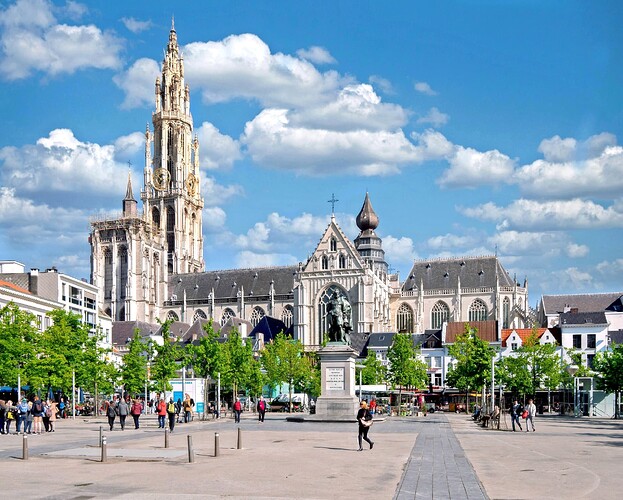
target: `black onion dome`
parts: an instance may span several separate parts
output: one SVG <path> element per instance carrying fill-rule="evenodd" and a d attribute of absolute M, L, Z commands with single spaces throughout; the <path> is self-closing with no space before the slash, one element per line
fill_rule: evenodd
<path fill-rule="evenodd" d="M 356 218 L 356 223 L 359 228 L 362 232 L 368 230 L 373 230 L 377 228 L 379 224 L 379 219 L 372 207 L 369 197 L 368 193 L 366 193 L 365 199 L 362 207 L 360 212 Z"/>

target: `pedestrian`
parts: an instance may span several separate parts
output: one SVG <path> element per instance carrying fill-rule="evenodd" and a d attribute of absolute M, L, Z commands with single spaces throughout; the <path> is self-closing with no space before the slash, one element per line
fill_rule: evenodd
<path fill-rule="evenodd" d="M 113 399 L 110 399 L 106 404 L 106 413 L 108 420 L 109 427 L 110 431 L 112 431 L 114 426 L 114 424 L 117 414 L 117 410 L 116 405 Z"/>
<path fill-rule="evenodd" d="M 521 432 L 523 430 L 520 421 L 520 417 L 523 411 L 522 407 L 517 400 L 514 400 L 510 413 L 511 413 L 512 425 L 513 432 L 516 432 L 515 426 L 516 424 Z"/>
<path fill-rule="evenodd" d="M 132 416 L 134 421 L 135 429 L 139 429 L 139 418 L 141 414 L 143 409 L 143 405 L 141 403 L 137 398 L 133 402 L 130 412 Z"/>
<path fill-rule="evenodd" d="M 177 406 L 174 402 L 172 396 L 167 406 L 167 411 L 169 423 L 169 428 L 170 432 L 173 432 L 174 430 L 175 425 L 177 416 L 176 412 L 177 410 Z"/>
<path fill-rule="evenodd" d="M 184 423 L 189 423 L 192 419 L 192 412 L 194 401 L 191 399 L 189 394 L 186 394 L 185 397 L 183 404 L 184 416 Z"/>
<path fill-rule="evenodd" d="M 23 431 L 23 427 L 24 427 L 27 415 L 29 410 L 28 405 L 26 398 L 23 398 L 17 406 L 17 421 L 16 425 L 17 425 L 16 433 L 18 434 Z"/>
<path fill-rule="evenodd" d="M 373 397 L 370 402 L 369 409 L 370 412 L 373 417 L 375 413 L 377 405 L 376 399 Z"/>
<path fill-rule="evenodd" d="M 32 407 L 33 423 L 32 432 L 35 434 L 41 434 L 43 431 L 43 422 L 44 408 L 43 403 L 39 396 L 36 394 Z"/>
<path fill-rule="evenodd" d="M 59 405 L 60 414 L 60 418 L 66 418 L 66 405 L 64 397 L 61 397 Z"/>
<path fill-rule="evenodd" d="M 13 404 L 11 400 L 7 400 L 5 407 L 5 417 L 6 427 L 5 434 L 10 434 L 10 429 L 11 423 L 15 420 L 15 416 L 17 409 Z"/>
<path fill-rule="evenodd" d="M 55 423 L 57 419 L 58 407 L 56 402 L 52 400 L 48 401 L 49 409 L 49 432 L 55 432 Z"/>
<path fill-rule="evenodd" d="M 240 401 L 240 398 L 237 397 L 233 407 L 235 419 L 235 423 L 240 423 L 240 418 L 242 410 L 242 405 Z"/>
<path fill-rule="evenodd" d="M 181 398 L 178 398 L 177 402 L 175 404 L 175 410 L 176 420 L 178 423 L 181 422 L 180 417 L 181 412 L 182 408 L 182 403 Z"/>
<path fill-rule="evenodd" d="M 266 409 L 266 403 L 262 395 L 260 398 L 257 404 L 257 407 L 259 422 L 264 422 Z"/>
<path fill-rule="evenodd" d="M 530 431 L 528 423 L 530 423 L 532 427 L 532 431 L 535 432 L 534 419 L 536 415 L 536 407 L 532 399 L 529 399 L 528 404 L 525 409 L 526 412 L 527 410 L 526 421 L 526 432 Z"/>
<path fill-rule="evenodd" d="M 119 416 L 120 422 L 121 430 L 124 431 L 125 425 L 125 421 L 130 410 L 125 398 L 122 397 L 119 401 L 117 405 L 117 412 Z"/>
<path fill-rule="evenodd" d="M 33 405 L 33 403 L 32 402 L 28 402 L 28 409 L 26 417 L 24 424 L 24 434 L 31 434 L 32 430 L 32 426 L 34 417 L 32 409 Z"/>
<path fill-rule="evenodd" d="M 165 428 L 165 420 L 167 413 L 167 406 L 163 398 L 160 398 L 156 406 L 156 411 L 158 418 L 158 428 Z"/>
<path fill-rule="evenodd" d="M 364 440 L 369 443 L 371 450 L 375 443 L 369 439 L 368 436 L 369 427 L 372 426 L 373 418 L 370 412 L 367 407 L 367 403 L 363 400 L 360 404 L 360 408 L 357 414 L 358 428 L 358 441 L 359 447 L 358 451 L 363 451 L 362 444 Z"/>
<path fill-rule="evenodd" d="M 6 410 L 6 404 L 4 400 L 0 400 L 0 434 L 5 434 Z"/>
<path fill-rule="evenodd" d="M 50 432 L 49 415 L 50 408 L 49 404 L 49 400 L 45 400 L 47 401 L 43 401 L 43 414 L 42 416 L 44 429 L 45 433 Z"/>

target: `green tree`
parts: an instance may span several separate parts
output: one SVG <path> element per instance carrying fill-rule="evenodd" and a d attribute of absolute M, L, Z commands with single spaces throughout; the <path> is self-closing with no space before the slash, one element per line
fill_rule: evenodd
<path fill-rule="evenodd" d="M 232 329 L 224 345 L 225 361 L 221 378 L 224 384 L 231 387 L 235 397 L 240 389 L 246 390 L 250 388 L 249 384 L 252 365 L 255 361 L 253 357 L 253 347 L 251 343 L 243 340 L 240 334 L 236 329 Z"/>
<path fill-rule="evenodd" d="M 357 368 L 356 375 L 358 381 L 359 379 L 359 372 L 361 372 L 361 380 L 364 385 L 372 385 L 381 384 L 385 382 L 387 374 L 386 368 L 376 356 L 376 355 L 373 351 L 369 351 L 363 362 L 364 368 Z"/>
<path fill-rule="evenodd" d="M 313 378 L 312 362 L 311 358 L 305 355 L 304 347 L 298 340 L 294 340 L 280 332 L 270 343 L 266 344 L 261 354 L 261 361 L 266 373 L 266 379 L 268 384 L 273 388 L 278 386 L 283 383 L 288 383 L 289 387 L 290 413 L 292 409 L 292 395 L 294 387 L 308 387 Z"/>
<path fill-rule="evenodd" d="M 40 334 L 35 326 L 34 316 L 22 310 L 15 304 L 10 303 L 0 309 L 0 367 L 0 385 L 17 386 L 18 373 L 21 377 L 23 386 L 29 383 L 28 377 L 33 371 L 31 366 L 37 352 Z"/>
<path fill-rule="evenodd" d="M 623 389 L 623 344 L 612 344 L 608 351 L 598 353 L 594 359 L 593 368 L 597 373 L 599 383 L 606 391 L 614 393 L 615 397 L 615 419 L 620 419 L 620 400 Z"/>
<path fill-rule="evenodd" d="M 520 395 L 524 395 L 531 391 L 532 386 L 531 373 L 523 358 L 511 355 L 503 358 L 496 365 L 496 378 L 500 383 L 504 385 L 507 390 L 514 394 Z"/>
<path fill-rule="evenodd" d="M 419 351 L 414 347 L 412 335 L 408 333 L 397 333 L 394 337 L 392 344 L 388 350 L 389 369 L 387 374 L 388 380 L 393 386 L 399 386 L 399 400 L 401 405 L 402 387 L 424 387 L 428 384 L 427 368 L 426 364 L 418 357 Z"/>
<path fill-rule="evenodd" d="M 560 363 L 560 359 L 556 352 L 556 346 L 553 344 L 540 344 L 536 327 L 535 327 L 530 336 L 518 350 L 519 356 L 524 362 L 525 366 L 529 369 L 531 382 L 530 391 L 533 396 L 542 385 L 552 388 L 557 388 L 562 380 Z"/>
<path fill-rule="evenodd" d="M 450 356 L 456 360 L 450 368 L 447 378 L 447 384 L 461 390 L 466 392 L 466 408 L 468 408 L 468 398 L 469 390 L 476 388 L 480 389 L 490 380 L 491 374 L 491 361 L 495 353 L 494 349 L 485 341 L 478 337 L 476 328 L 472 328 L 467 322 L 465 326 L 464 334 L 458 336 L 453 344 L 448 347 L 448 352 Z"/>
<path fill-rule="evenodd" d="M 123 357 L 123 364 L 121 370 L 121 380 L 124 386 L 124 390 L 130 394 L 135 395 L 142 392 L 147 376 L 147 359 L 145 355 L 147 347 L 143 341 L 137 328 L 128 345 L 128 351 Z"/>
<path fill-rule="evenodd" d="M 170 390 L 171 386 L 169 380 L 174 377 L 176 373 L 180 368 L 179 361 L 183 356 L 177 343 L 170 333 L 170 325 L 173 320 L 168 320 L 162 323 L 161 332 L 163 340 L 162 345 L 158 344 L 154 346 L 155 357 L 152 363 L 152 369 L 151 369 L 157 390 L 164 394 L 166 390 Z"/>

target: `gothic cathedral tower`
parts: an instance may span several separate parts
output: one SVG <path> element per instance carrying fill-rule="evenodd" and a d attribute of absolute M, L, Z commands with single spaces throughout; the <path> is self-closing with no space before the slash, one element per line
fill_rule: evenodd
<path fill-rule="evenodd" d="M 162 75 L 155 80 L 155 111 L 153 115 L 153 132 L 146 130 L 144 184 L 141 193 L 143 212 L 139 214 L 129 178 L 122 214 L 117 217 L 107 217 L 91 220 L 91 281 L 99 288 L 100 302 L 114 321 L 141 321 L 154 322 L 159 318 L 162 305 L 166 300 L 168 279 L 171 274 L 200 272 L 204 271 L 202 224 L 203 200 L 201 196 L 199 173 L 199 146 L 197 138 L 192 136 L 193 124 L 190 108 L 190 91 L 184 80 L 183 58 L 180 54 L 175 30 L 172 26 L 162 68 Z"/>

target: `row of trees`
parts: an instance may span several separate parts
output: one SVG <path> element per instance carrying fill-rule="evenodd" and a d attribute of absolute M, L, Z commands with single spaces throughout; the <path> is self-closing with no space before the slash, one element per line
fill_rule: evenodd
<path fill-rule="evenodd" d="M 541 388 L 571 387 L 574 378 L 567 372 L 567 365 L 557 351 L 557 347 L 552 344 L 540 344 L 537 329 L 534 327 L 532 334 L 514 354 L 503 358 L 495 364 L 495 372 L 496 381 L 512 393 L 518 395 L 533 395 Z M 496 352 L 488 343 L 478 337 L 477 330 L 466 324 L 464 334 L 457 337 L 456 342 L 448 347 L 448 352 L 456 361 L 449 371 L 446 383 L 462 391 L 479 390 L 491 381 L 491 364 Z M 620 400 L 620 394 L 623 389 L 623 346 L 615 344 L 610 351 L 598 353 L 595 358 L 592 371 L 583 365 L 581 353 L 567 350 L 573 364 L 579 369 L 574 375 L 581 377 L 596 376 L 599 384 L 606 391 L 615 393 L 616 402 Z M 619 418 L 617 404 L 615 418 Z"/>

